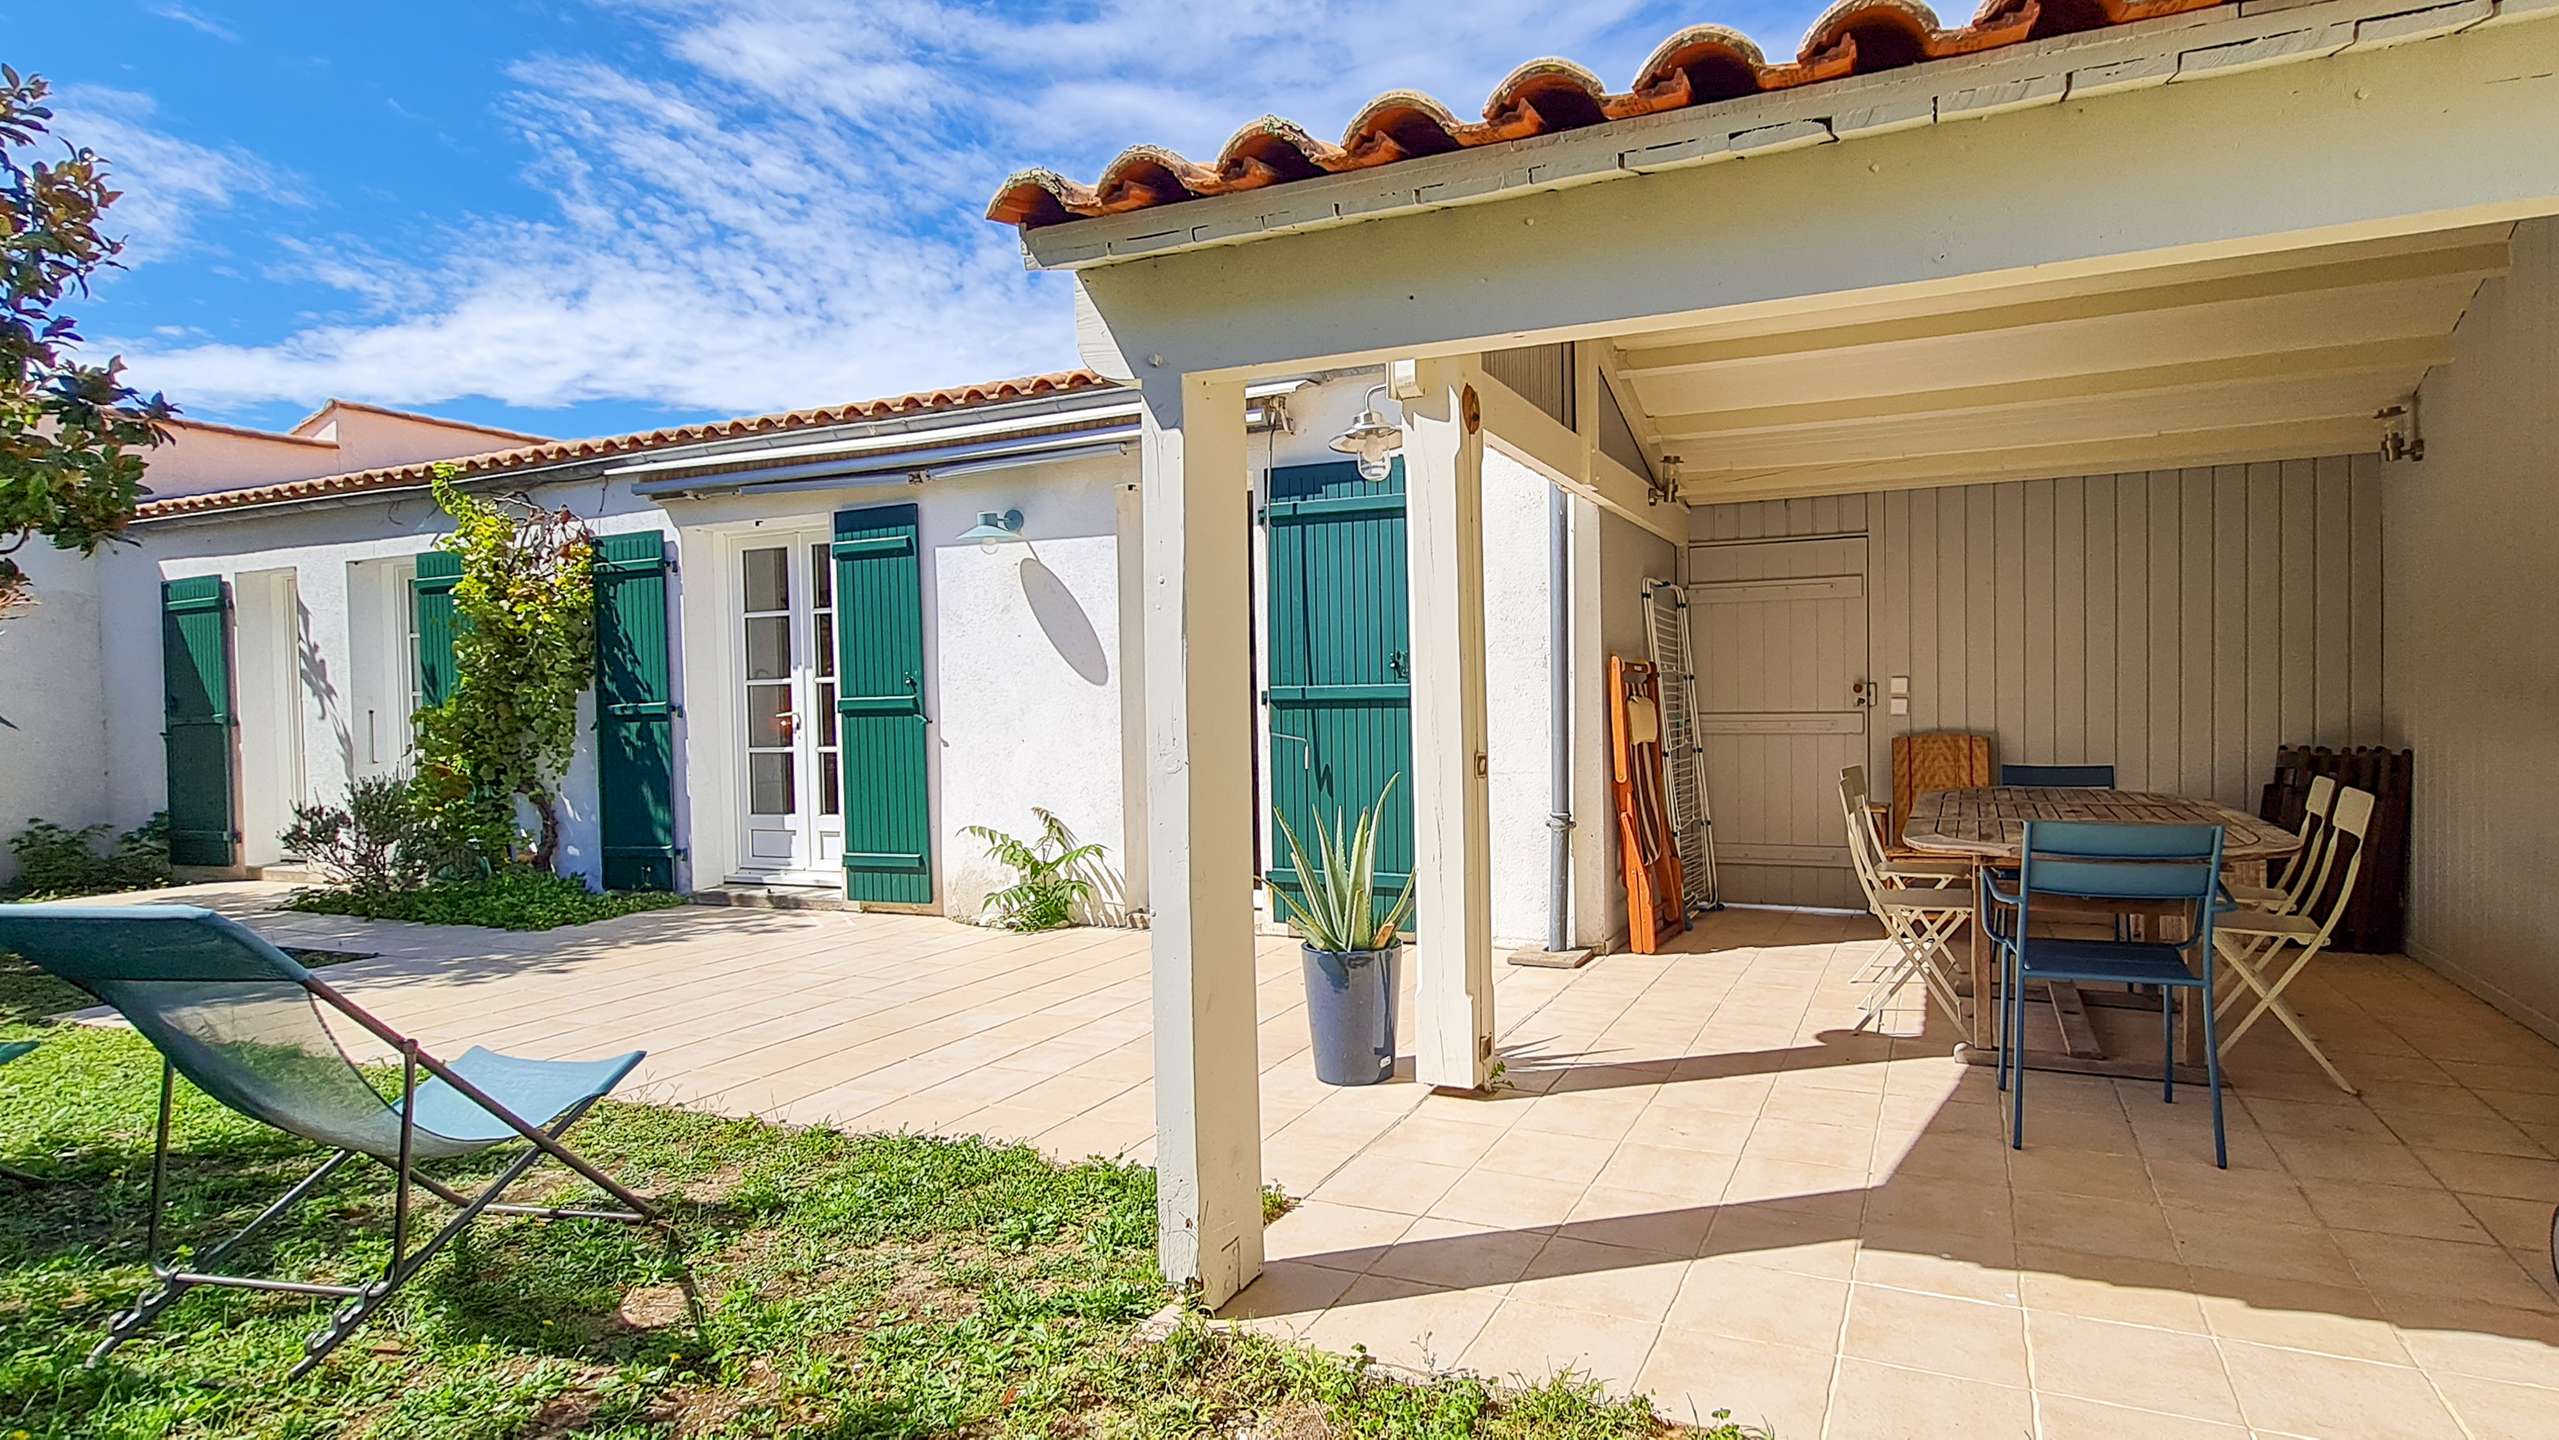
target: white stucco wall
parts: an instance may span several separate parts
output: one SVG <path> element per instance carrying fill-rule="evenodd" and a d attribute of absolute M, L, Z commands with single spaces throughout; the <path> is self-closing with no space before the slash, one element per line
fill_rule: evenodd
<path fill-rule="evenodd" d="M 292 714 L 281 713 L 266 688 L 234 682 L 242 749 L 264 748 L 278 725 L 299 726 L 302 779 L 295 798 L 338 797 L 351 776 L 373 770 L 365 725 L 367 711 L 397 712 L 406 706 L 406 669 L 383 664 L 377 597 L 351 611 L 350 566 L 412 559 L 447 527 L 429 499 L 414 494 L 386 502 L 328 507 L 283 508 L 185 524 L 151 524 L 135 528 L 136 546 L 120 547 L 101 562 L 100 630 L 107 683 L 102 699 L 107 776 L 101 818 L 120 826 L 137 822 L 165 805 L 166 773 L 160 742 L 162 723 L 159 588 L 162 579 L 217 574 L 233 579 L 237 606 L 240 576 L 290 571 L 299 673 Z M 583 740 L 562 790 L 562 869 L 592 879 L 600 876 L 592 744 Z M 568 506 L 603 534 L 667 527 L 662 513 L 618 488 L 590 483 L 537 490 L 544 503 Z M 253 628 L 267 623 L 265 607 L 235 608 L 235 623 Z M 242 820 L 282 812 L 281 804 L 251 807 Z M 235 653 L 263 638 L 245 631 L 235 639 Z M 581 714 L 580 735 L 590 735 L 590 711 Z M 253 863 L 266 847 L 250 845 Z"/>
<path fill-rule="evenodd" d="M 1106 845 L 1098 919 L 1117 919 L 1127 903 L 1130 842 L 1123 805 L 1120 576 L 1122 488 L 1136 478 L 1133 456 L 1078 459 L 914 486 L 897 483 L 774 496 L 739 495 L 672 503 L 684 565 L 698 580 L 687 607 L 688 630 L 715 642 L 688 646 L 683 658 L 689 688 L 702 698 L 690 715 L 695 741 L 683 754 L 684 784 L 700 816 L 693 838 L 696 883 L 713 884 L 739 868 L 736 725 L 727 656 L 736 614 L 726 577 L 734 537 L 759 531 L 827 530 L 839 508 L 907 503 L 918 506 L 923 582 L 929 777 L 938 909 L 959 917 L 976 917 L 987 892 L 1009 878 L 965 828 L 980 824 L 1027 838 L 1038 828 L 1034 806 L 1054 811 L 1080 838 Z M 1028 543 L 987 552 L 957 538 L 984 511 L 1022 510 Z"/>
<path fill-rule="evenodd" d="M 47 819 L 76 828 L 104 818 L 108 748 L 98 718 L 104 703 L 98 587 L 104 563 L 35 542 L 14 557 L 28 572 L 38 604 L 0 622 L 0 797 L 0 843 L 17 834 L 32 819 Z M 0 847 L 0 884 L 16 874 L 14 857 Z M 149 682 L 157 696 L 159 674 L 155 662 Z"/>

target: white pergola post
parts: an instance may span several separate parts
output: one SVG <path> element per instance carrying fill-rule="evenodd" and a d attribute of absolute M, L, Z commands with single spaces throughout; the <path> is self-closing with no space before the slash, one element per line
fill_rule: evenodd
<path fill-rule="evenodd" d="M 1423 932 L 1418 951 L 1414 1041 L 1419 1081 L 1437 1087 L 1480 1090 L 1489 1077 L 1494 1025 L 1484 616 L 1483 447 L 1477 391 L 1481 369 L 1472 359 L 1426 361 L 1415 368 L 1420 393 L 1404 401 L 1414 756 L 1415 875 Z"/>
<path fill-rule="evenodd" d="M 1183 376 L 1146 385 L 1141 494 L 1147 810 L 1159 1185 L 1159 1264 L 1170 1282 L 1197 1286 L 1204 1304 L 1217 1307 L 1251 1282 L 1263 1267 L 1256 993 L 1252 913 L 1252 757 L 1248 484 L 1242 385 Z"/>

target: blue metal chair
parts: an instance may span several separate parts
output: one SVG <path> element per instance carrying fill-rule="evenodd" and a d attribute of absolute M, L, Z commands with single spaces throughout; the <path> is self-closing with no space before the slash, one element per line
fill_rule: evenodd
<path fill-rule="evenodd" d="M 329 1297 L 341 1302 L 290 1375 L 308 1372 L 483 1213 L 663 1224 L 659 1211 L 564 1146 L 559 1137 L 638 1065 L 642 1052 L 580 1062 L 519 1059 L 474 1047 L 449 1065 L 384 1024 L 247 928 L 201 908 L 175 906 L 88 907 L 0 905 L 0 949 L 10 950 L 117 1009 L 164 1057 L 146 1246 L 155 1279 L 88 1357 L 93 1366 L 188 1290 L 206 1285 Z M 159 1258 L 175 1077 L 179 1072 L 220 1103 L 248 1117 L 335 1150 L 334 1155 L 232 1235 L 180 1270 Z M 362 1286 L 222 1275 L 212 1270 L 221 1257 L 280 1217 L 357 1155 L 385 1164 L 398 1178 L 392 1223 L 392 1256 L 381 1279 Z M 500 1197 L 546 1155 L 598 1186 L 627 1209 L 580 1209 L 500 1203 Z M 396 1100 L 386 1098 L 338 1045 L 325 1013 L 340 1015 L 400 1054 L 403 1079 Z M 466 1194 L 417 1170 L 422 1162 L 468 1155 L 521 1139 L 528 1147 L 477 1194 Z M 420 1246 L 409 1243 L 412 1184 L 454 1207 L 452 1216 Z"/>
<path fill-rule="evenodd" d="M 2008 787 L 2038 787 L 2049 788 L 2068 787 L 2113 789 L 2116 783 L 2115 768 L 2109 764 L 2073 765 L 2038 765 L 2002 764 L 2000 772 L 2000 785 Z"/>
<path fill-rule="evenodd" d="M 1984 910 L 2001 905 L 2012 908 L 2011 930 L 1993 937 L 2003 963 L 2000 1014 L 2002 1041 L 1997 1070 L 1999 1085 L 2010 1093 L 2011 1148 L 2022 1148 L 2024 989 L 2029 983 L 2097 983 L 2160 987 L 2162 1008 L 2163 1100 L 2174 1103 L 2174 998 L 2179 990 L 2200 991 L 2217 1167 L 2227 1168 L 2214 998 L 2213 930 L 2224 832 L 2217 826 L 2167 826 L 2028 821 L 2019 866 L 2012 879 L 1983 872 Z M 2034 902 L 2038 896 L 2101 901 L 2133 900 L 2192 904 L 2189 938 L 2181 943 L 2040 936 L 2032 933 Z"/>

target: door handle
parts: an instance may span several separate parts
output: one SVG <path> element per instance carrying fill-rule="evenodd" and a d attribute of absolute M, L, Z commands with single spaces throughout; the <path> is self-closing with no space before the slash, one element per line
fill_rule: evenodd
<path fill-rule="evenodd" d="M 1273 730 L 1270 737 L 1274 742 L 1287 741 L 1300 747 L 1302 768 L 1311 770 L 1311 760 L 1312 742 L 1309 738 L 1296 736 Z"/>

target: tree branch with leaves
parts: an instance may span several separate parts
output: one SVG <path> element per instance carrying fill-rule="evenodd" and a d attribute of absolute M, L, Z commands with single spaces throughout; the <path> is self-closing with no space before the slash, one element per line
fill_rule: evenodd
<path fill-rule="evenodd" d="M 61 308 L 68 298 L 88 296 L 94 275 L 116 267 L 124 242 L 100 234 L 99 223 L 120 194 L 109 186 L 104 162 L 91 150 L 66 145 L 59 161 L 33 158 L 49 134 L 48 83 L 0 65 L 0 616 L 31 602 L 30 578 L 13 555 L 36 537 L 87 556 L 121 535 L 144 492 L 145 453 L 169 439 L 159 425 L 176 413 L 162 395 L 144 397 L 123 382 L 120 357 L 90 365 L 77 358 L 78 322 Z"/>
<path fill-rule="evenodd" d="M 559 839 L 558 788 L 574 752 L 579 699 L 594 677 L 594 539 L 586 525 L 566 509 L 546 509 L 523 495 L 486 499 L 467 494 L 455 483 L 453 466 L 438 465 L 433 479 L 433 497 L 455 525 L 436 547 L 459 557 L 462 569 L 454 587 L 456 678 L 452 695 L 417 716 L 418 781 L 426 801 L 451 832 L 513 838 L 516 801 L 524 801 L 538 816 L 539 837 L 529 860 L 547 870 L 555 858 Z M 512 858 L 512 844 L 486 858 L 494 865 Z"/>

